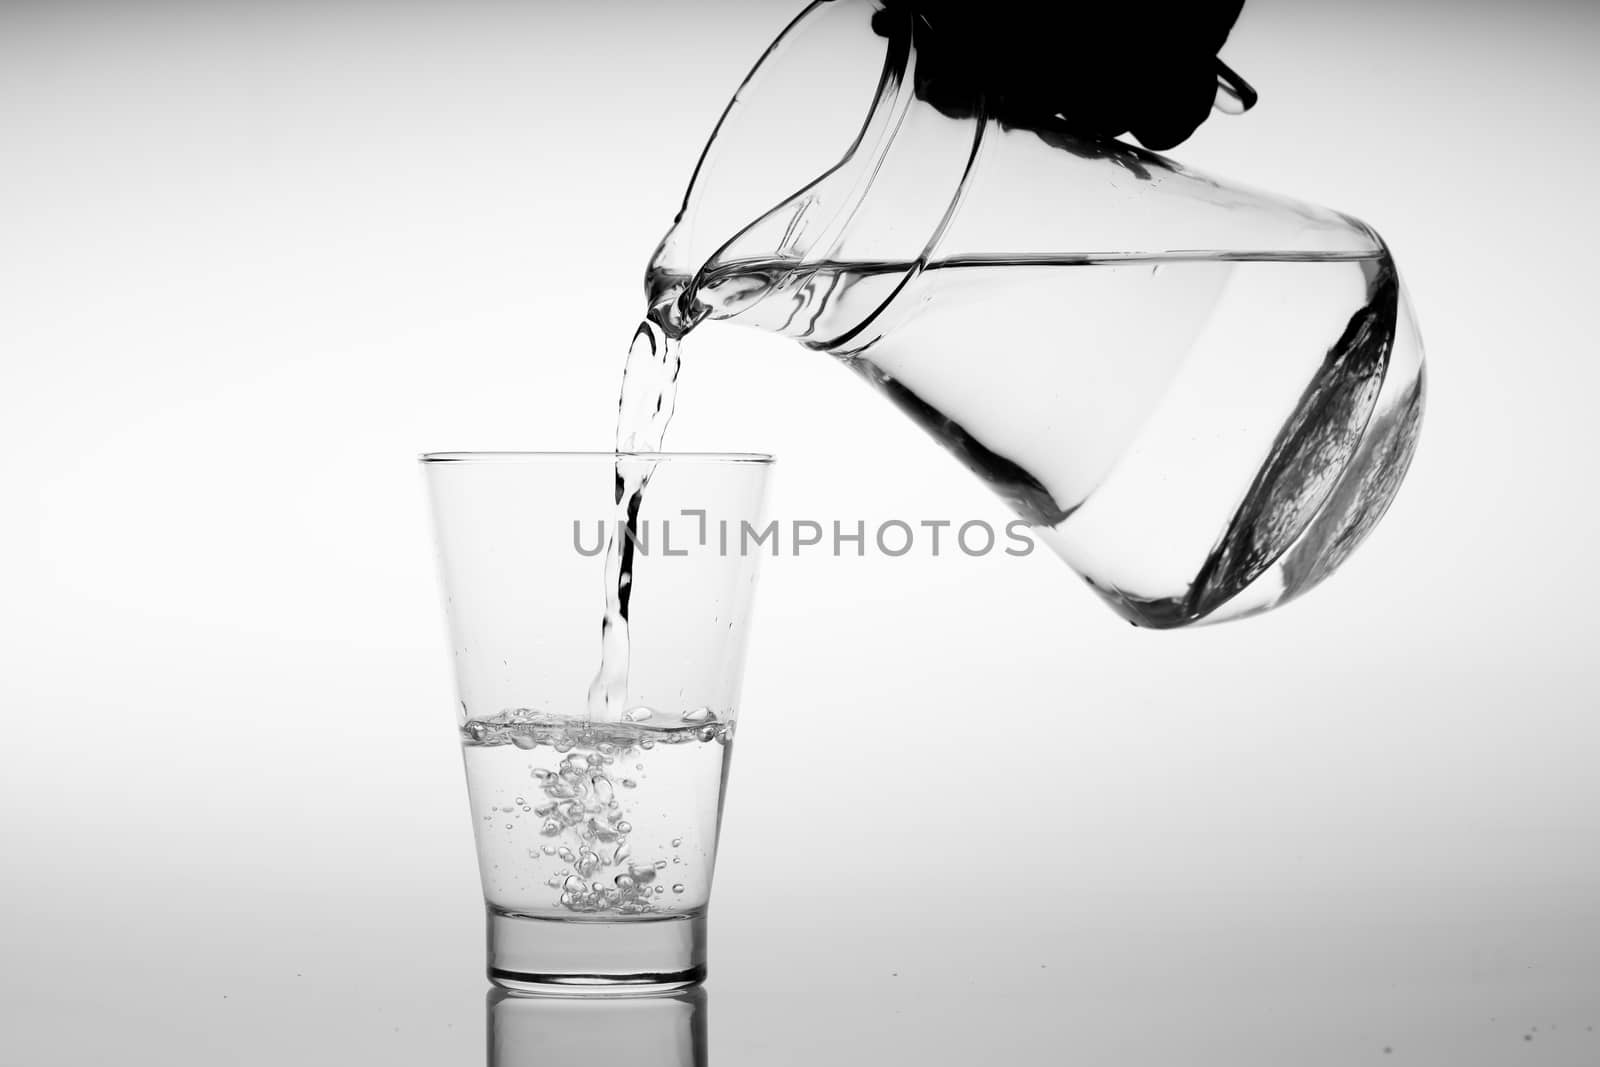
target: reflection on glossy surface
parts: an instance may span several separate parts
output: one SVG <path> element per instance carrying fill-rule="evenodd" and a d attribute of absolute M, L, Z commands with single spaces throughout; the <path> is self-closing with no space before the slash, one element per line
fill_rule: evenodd
<path fill-rule="evenodd" d="M 666 995 L 631 997 L 559 997 L 519 995 L 496 989 L 487 996 L 487 1025 L 488 1067 L 534 1067 L 610 1059 L 613 1052 L 632 1067 L 707 1067 L 707 994 L 698 987 Z"/>

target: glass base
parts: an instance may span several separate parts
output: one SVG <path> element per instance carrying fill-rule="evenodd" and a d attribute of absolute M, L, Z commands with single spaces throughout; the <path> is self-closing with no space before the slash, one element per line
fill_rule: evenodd
<path fill-rule="evenodd" d="M 517 992 L 551 994 L 647 995 L 685 988 L 705 980 L 705 914 L 643 917 L 626 920 L 543 918 L 503 911 L 490 905 L 487 912 L 488 976 L 494 985 Z"/>

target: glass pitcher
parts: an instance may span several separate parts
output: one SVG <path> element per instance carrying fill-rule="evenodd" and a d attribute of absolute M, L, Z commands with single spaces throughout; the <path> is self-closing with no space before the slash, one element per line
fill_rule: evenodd
<path fill-rule="evenodd" d="M 1424 403 L 1422 348 L 1395 265 L 1377 232 L 1349 216 L 1211 178 L 1122 141 L 1075 135 L 1065 122 L 1010 123 L 983 111 L 952 118 L 918 93 L 918 49 L 904 10 L 870 0 L 817 0 L 774 41 L 732 100 L 707 145 L 677 219 L 652 258 L 645 281 L 653 317 L 672 337 L 719 318 L 773 331 L 846 362 L 985 481 L 1128 621 L 1165 629 L 1259 613 L 1303 593 L 1336 569 L 1382 516 L 1408 469 Z"/>

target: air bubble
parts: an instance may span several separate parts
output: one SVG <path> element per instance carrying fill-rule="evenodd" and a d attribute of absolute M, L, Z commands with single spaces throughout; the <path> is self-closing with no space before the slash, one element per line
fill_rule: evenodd
<path fill-rule="evenodd" d="M 630 723 L 637 723 L 646 721 L 653 717 L 654 713 L 653 709 L 646 706 L 640 706 L 625 712 L 623 718 Z"/>
<path fill-rule="evenodd" d="M 553 820 L 547 820 L 542 826 L 540 832 L 542 836 L 553 837 L 560 833 L 560 827 L 558 823 Z"/>
<path fill-rule="evenodd" d="M 624 778 L 619 781 L 623 788 L 632 789 L 637 787 L 637 783 L 634 779 Z"/>
<path fill-rule="evenodd" d="M 632 825 L 626 821 L 621 821 L 616 823 L 616 829 L 619 834 L 626 834 L 632 831 Z"/>
<path fill-rule="evenodd" d="M 635 880 L 627 874 L 618 874 L 614 880 L 614 883 L 617 888 L 625 892 L 632 891 L 636 886 Z"/>
<path fill-rule="evenodd" d="M 658 860 L 653 865 L 656 870 L 665 870 L 668 865 L 665 860 Z"/>
<path fill-rule="evenodd" d="M 600 803 L 609 805 L 613 801 L 614 791 L 611 782 L 603 775 L 596 774 L 591 779 L 591 785 L 596 798 Z"/>
<path fill-rule="evenodd" d="M 675 848 L 681 847 L 683 838 L 678 837 L 671 840 L 671 846 Z"/>
<path fill-rule="evenodd" d="M 672 890 L 674 894 L 681 894 L 685 892 L 685 886 L 681 883 L 677 883 L 672 886 Z"/>
<path fill-rule="evenodd" d="M 527 734 L 517 734 L 512 738 L 512 742 L 518 749 L 529 750 L 535 748 L 538 743 L 537 737 Z"/>
<path fill-rule="evenodd" d="M 686 723 L 697 724 L 709 722 L 715 719 L 715 715 L 709 707 L 700 707 L 683 713 L 682 720 Z"/>

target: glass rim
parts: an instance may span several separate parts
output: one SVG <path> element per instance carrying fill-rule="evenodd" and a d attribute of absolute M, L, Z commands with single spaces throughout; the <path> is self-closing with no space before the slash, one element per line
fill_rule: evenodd
<path fill-rule="evenodd" d="M 768 465 L 776 462 L 771 454 L 760 453 L 685 451 L 481 451 L 426 452 L 417 457 L 422 464 L 486 463 L 592 462 L 599 461 L 615 462 L 621 458 L 658 462 L 722 463 L 744 463 Z"/>

